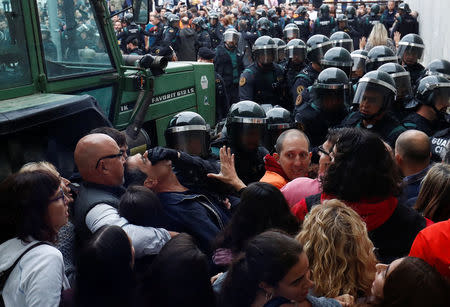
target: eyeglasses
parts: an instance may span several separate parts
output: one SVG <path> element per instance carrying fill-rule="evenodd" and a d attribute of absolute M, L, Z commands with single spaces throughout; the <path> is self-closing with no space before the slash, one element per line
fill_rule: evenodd
<path fill-rule="evenodd" d="M 318 151 L 323 153 L 324 154 L 328 156 L 330 156 L 330 153 L 325 150 L 321 144 L 319 147 L 318 145 Z"/>
<path fill-rule="evenodd" d="M 109 155 L 99 158 L 96 164 L 96 167 L 95 168 L 97 169 L 101 160 L 105 159 L 120 158 L 122 155 L 123 157 L 124 152 L 123 150 L 119 150 L 121 151 L 117 154 Z"/>
<path fill-rule="evenodd" d="M 55 202 L 61 199 L 63 199 L 63 200 L 65 204 L 65 195 L 61 187 L 59 189 L 60 191 L 59 196 L 58 196 L 54 198 L 50 199 L 50 202 Z"/>

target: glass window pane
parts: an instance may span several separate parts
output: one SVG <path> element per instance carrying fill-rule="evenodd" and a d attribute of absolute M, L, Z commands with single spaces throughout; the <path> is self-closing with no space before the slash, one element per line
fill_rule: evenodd
<path fill-rule="evenodd" d="M 94 11 L 88 0 L 38 0 L 38 6 L 43 48 L 48 77 L 49 79 L 53 78 L 93 73 L 113 69 L 112 64 L 106 48 L 104 40 L 94 19 Z"/>
<path fill-rule="evenodd" d="M 25 38 L 24 23 L 22 11 L 19 0 L 3 0 L 0 6 L 0 90 L 20 86 L 27 85 L 32 83 L 28 51 Z"/>

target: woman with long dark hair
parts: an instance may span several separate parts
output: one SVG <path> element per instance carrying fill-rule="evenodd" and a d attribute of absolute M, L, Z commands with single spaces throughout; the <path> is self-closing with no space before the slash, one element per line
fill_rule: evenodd
<path fill-rule="evenodd" d="M 356 211 L 366 224 L 369 236 L 377 250 L 379 261 L 389 262 L 408 253 L 414 239 L 419 231 L 426 226 L 426 220 L 414 210 L 399 202 L 398 197 L 401 191 L 401 179 L 399 171 L 392 156 L 381 139 L 373 133 L 359 128 L 344 128 L 341 132 L 331 153 L 332 161 L 322 180 L 322 193 L 305 198 L 291 208 L 292 212 L 302 221 L 307 212 L 315 205 L 326 199 L 339 199 Z"/>
<path fill-rule="evenodd" d="M 134 251 L 130 239 L 122 228 L 118 226 L 110 226 L 106 225 L 97 230 L 89 241 L 83 248 L 80 253 L 77 260 L 77 268 L 75 292 L 75 306 L 92 307 L 99 307 L 103 306 L 108 307 L 120 307 L 133 306 L 134 302 L 134 293 L 135 283 L 133 270 L 134 260 Z"/>
<path fill-rule="evenodd" d="M 62 253 L 53 246 L 57 240 L 58 230 L 68 222 L 68 211 L 63 191 L 60 187 L 60 179 L 51 173 L 43 170 L 37 170 L 13 174 L 6 178 L 0 185 L 0 272 L 13 268 L 3 287 L 2 296 L 6 306 L 59 306 L 62 289 L 70 287 L 64 273 L 64 266 Z"/>

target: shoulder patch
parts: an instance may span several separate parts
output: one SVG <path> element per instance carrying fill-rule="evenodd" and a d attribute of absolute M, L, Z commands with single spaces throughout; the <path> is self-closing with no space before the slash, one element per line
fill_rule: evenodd
<path fill-rule="evenodd" d="M 245 85 L 246 83 L 246 78 L 242 76 L 239 81 L 239 86 L 241 86 L 241 87 Z"/>
<path fill-rule="evenodd" d="M 175 31 L 173 29 L 169 29 L 169 32 L 172 33 Z"/>
<path fill-rule="evenodd" d="M 284 79 L 282 75 L 281 75 L 277 77 L 277 81 L 282 81 Z"/>
<path fill-rule="evenodd" d="M 216 79 L 216 83 L 220 83 L 220 79 Z"/>
<path fill-rule="evenodd" d="M 301 92 L 297 97 L 295 103 L 296 106 L 298 106 L 302 104 L 302 97 Z"/>
<path fill-rule="evenodd" d="M 304 86 L 303 85 L 299 85 L 296 90 L 298 95 L 302 95 L 301 94 L 304 89 Z"/>

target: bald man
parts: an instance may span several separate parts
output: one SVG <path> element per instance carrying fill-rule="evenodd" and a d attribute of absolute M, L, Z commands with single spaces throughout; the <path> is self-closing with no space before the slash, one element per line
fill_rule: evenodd
<path fill-rule="evenodd" d="M 291 129 L 281 133 L 277 140 L 275 147 L 276 151 L 273 155 L 266 155 L 264 159 L 266 172 L 260 180 L 262 182 L 270 183 L 280 189 L 290 181 L 299 177 L 306 177 L 308 174 L 309 167 L 311 160 L 311 153 L 309 150 L 309 139 L 304 133 L 296 129 Z"/>
<path fill-rule="evenodd" d="M 395 159 L 404 177 L 403 181 L 404 189 L 401 200 L 406 201 L 409 205 L 413 206 L 420 190 L 420 183 L 427 173 L 430 167 L 431 150 L 431 146 L 429 138 L 424 132 L 417 130 L 407 130 L 401 134 L 396 141 L 395 146 Z"/>
<path fill-rule="evenodd" d="M 137 258 L 152 254 L 157 254 L 162 247 L 171 237 L 170 233 L 166 230 L 129 224 L 127 220 L 119 216 L 117 209 L 120 197 L 126 191 L 122 185 L 124 178 L 124 166 L 125 160 L 123 152 L 112 138 L 106 134 L 94 133 L 86 136 L 78 141 L 74 154 L 74 159 L 83 180 L 80 186 L 78 196 L 74 204 L 74 222 L 76 229 L 77 242 L 79 246 L 86 242 L 94 232 L 104 225 L 116 225 L 122 227 L 132 241 Z"/>

